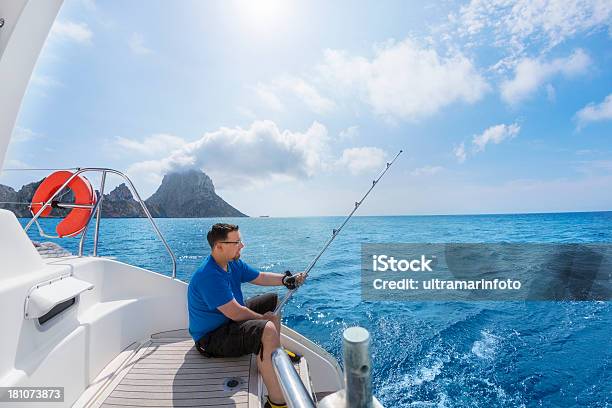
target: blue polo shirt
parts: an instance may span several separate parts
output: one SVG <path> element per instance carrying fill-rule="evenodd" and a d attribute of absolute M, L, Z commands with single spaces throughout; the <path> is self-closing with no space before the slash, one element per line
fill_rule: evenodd
<path fill-rule="evenodd" d="M 208 256 L 192 277 L 188 286 L 189 331 L 194 340 L 198 340 L 208 333 L 231 320 L 216 309 L 235 298 L 240 305 L 245 305 L 240 283 L 252 281 L 259 276 L 259 272 L 241 260 L 232 261 L 228 263 L 228 268 L 227 272 L 217 264 L 212 256 Z"/>

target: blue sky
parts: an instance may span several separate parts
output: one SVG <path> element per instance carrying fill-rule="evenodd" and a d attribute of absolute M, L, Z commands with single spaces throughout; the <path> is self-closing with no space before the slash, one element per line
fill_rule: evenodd
<path fill-rule="evenodd" d="M 385 164 L 401 148 L 405 152 L 361 210 L 361 214 L 435 214 L 612 210 L 612 3 L 603 1 L 533 2 L 428 2 L 300 1 L 106 1 L 65 1 L 40 58 L 27 91 L 5 163 L 5 168 L 103 166 L 127 171 L 145 197 L 153 192 L 166 172 L 193 167 L 204 169 L 212 178 L 221 197 L 249 215 L 295 216 L 344 214 L 361 195 Z M 3 172 L 0 183 L 17 187 L 46 173 Z"/>

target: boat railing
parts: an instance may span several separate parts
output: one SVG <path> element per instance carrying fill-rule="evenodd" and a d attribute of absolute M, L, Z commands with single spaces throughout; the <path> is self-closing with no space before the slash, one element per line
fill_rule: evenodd
<path fill-rule="evenodd" d="M 311 396 L 307 390 L 286 353 L 282 348 L 277 348 L 272 354 L 272 363 L 287 405 L 291 408 L 316 408 Z"/>
<path fill-rule="evenodd" d="M 83 230 L 80 238 L 78 255 L 82 258 L 84 251 L 84 244 L 88 229 L 95 214 L 96 220 L 94 233 L 93 252 L 93 256 L 98 256 L 99 231 L 101 216 L 101 205 L 103 201 L 106 176 L 108 173 L 117 175 L 123 178 L 127 183 L 135 199 L 139 203 L 157 235 L 162 242 L 172 261 L 172 279 L 176 278 L 176 257 L 156 224 L 147 207 L 134 185 L 128 176 L 121 172 L 110 168 L 103 168 L 92 167 L 88 168 L 77 168 L 75 172 L 66 180 L 62 186 L 53 193 L 49 199 L 45 201 L 41 207 L 27 224 L 24 228 L 26 233 L 35 222 L 42 237 L 57 238 L 59 237 L 47 235 L 39 224 L 38 220 L 42 213 L 50 206 L 56 206 L 62 208 L 88 208 L 92 209 L 91 213 Z M 101 173 L 101 179 L 98 198 L 94 205 L 66 204 L 52 202 L 63 189 L 67 187 L 72 180 L 79 175 L 86 172 Z"/>

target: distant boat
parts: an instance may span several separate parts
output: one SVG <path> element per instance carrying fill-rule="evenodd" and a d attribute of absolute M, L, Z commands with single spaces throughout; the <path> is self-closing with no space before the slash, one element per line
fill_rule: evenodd
<path fill-rule="evenodd" d="M 268 218 L 271 216 L 267 215 L 261 215 L 258 217 L 263 218 Z"/>

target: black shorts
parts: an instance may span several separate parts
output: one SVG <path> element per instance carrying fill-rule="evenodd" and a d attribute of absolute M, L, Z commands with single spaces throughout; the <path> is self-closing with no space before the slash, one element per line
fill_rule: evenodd
<path fill-rule="evenodd" d="M 223 325 L 199 339 L 196 343 L 196 348 L 202 354 L 207 357 L 237 357 L 252 353 L 256 354 L 259 353 L 261 346 L 261 339 L 265 325 L 267 324 L 268 320 L 247 320 L 238 322 L 232 321 Z M 261 314 L 272 311 L 276 308 L 278 297 L 276 293 L 268 293 L 251 298 L 246 301 L 246 307 L 256 312 Z"/>

